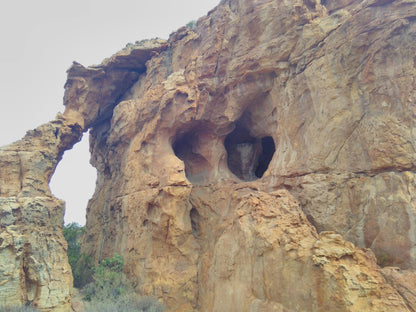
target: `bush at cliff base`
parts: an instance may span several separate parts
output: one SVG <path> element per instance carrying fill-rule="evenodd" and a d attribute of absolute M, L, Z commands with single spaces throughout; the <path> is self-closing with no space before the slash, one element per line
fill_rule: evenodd
<path fill-rule="evenodd" d="M 86 302 L 86 312 L 108 312 L 112 311 L 123 312 L 161 312 L 166 309 L 154 299 L 145 297 L 141 297 L 136 294 L 131 283 L 123 272 L 124 260 L 121 255 L 115 254 L 113 258 L 105 259 L 98 266 L 93 269 L 93 282 L 87 285 L 83 290 Z"/>
<path fill-rule="evenodd" d="M 68 258 L 69 263 L 71 267 L 73 275 L 73 285 L 77 288 L 81 288 L 92 281 L 93 269 L 92 261 L 90 257 L 83 253 L 81 255 L 81 245 L 80 243 L 85 232 L 85 227 L 80 225 L 76 223 L 70 223 L 63 228 L 63 234 L 67 242 L 68 246 L 67 252 Z"/>

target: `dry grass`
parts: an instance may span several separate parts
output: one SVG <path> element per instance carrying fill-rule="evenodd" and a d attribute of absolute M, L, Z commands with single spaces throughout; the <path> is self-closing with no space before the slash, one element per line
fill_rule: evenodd
<path fill-rule="evenodd" d="M 39 311 L 34 308 L 29 306 L 1 306 L 0 304 L 0 311 L 3 312 L 37 312 Z"/>
<path fill-rule="evenodd" d="M 97 301 L 85 302 L 85 312 L 164 312 L 165 308 L 154 299 L 146 297 L 141 297 L 136 295 L 130 294 L 131 295 L 119 297 L 116 301 L 112 300 Z"/>

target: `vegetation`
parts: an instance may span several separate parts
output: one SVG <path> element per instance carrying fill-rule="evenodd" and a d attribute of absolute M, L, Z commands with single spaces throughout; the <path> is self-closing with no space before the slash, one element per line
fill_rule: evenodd
<path fill-rule="evenodd" d="M 376 255 L 377 263 L 380 267 L 392 266 L 392 260 L 390 256 L 387 253 L 383 252 L 380 254 Z"/>
<path fill-rule="evenodd" d="M 103 260 L 98 266 L 94 268 L 93 281 L 84 288 L 85 300 L 89 301 L 86 305 L 86 312 L 110 312 L 114 311 L 127 312 L 160 312 L 164 311 L 164 307 L 155 300 L 147 297 L 141 297 L 136 294 L 132 285 L 123 272 L 124 260 L 121 255 L 115 254 L 112 258 Z"/>
<path fill-rule="evenodd" d="M 84 296 L 86 312 L 111 312 L 115 311 L 120 312 L 161 312 L 166 309 L 154 299 L 146 297 L 141 297 L 136 294 L 132 284 L 123 272 L 124 260 L 121 255 L 116 254 L 111 258 L 105 259 L 98 265 L 93 267 L 91 258 L 85 254 L 81 254 L 81 248 L 80 243 L 85 231 L 85 228 L 75 223 L 72 223 L 64 227 L 63 232 L 68 244 L 68 258 L 72 269 L 74 281 L 74 287 L 79 288 L 81 292 Z M 35 310 L 10 310 L 10 312 L 31 312 Z"/>
<path fill-rule="evenodd" d="M 189 22 L 186 24 L 186 27 L 192 29 L 196 29 L 197 25 L 197 21 L 195 20 L 193 20 Z"/>
<path fill-rule="evenodd" d="M 3 312 L 35 312 L 39 311 L 34 308 L 29 306 L 19 306 L 21 307 L 15 306 L 4 306 L 0 305 L 0 311 Z"/>
<path fill-rule="evenodd" d="M 92 281 L 93 269 L 92 261 L 90 257 L 83 253 L 81 255 L 81 241 L 83 236 L 85 232 L 85 227 L 81 226 L 76 223 L 70 223 L 63 228 L 63 234 L 68 244 L 68 248 L 67 252 L 69 263 L 71 267 L 73 274 L 74 283 L 74 287 L 80 288 L 84 286 Z"/>
<path fill-rule="evenodd" d="M 124 263 L 123 257 L 117 254 L 112 258 L 103 260 L 101 264 L 94 268 L 93 282 L 87 285 L 84 290 L 86 300 L 90 301 L 95 300 L 101 302 L 108 299 L 112 300 L 116 300 L 132 288 L 124 273 L 122 271 Z"/>
<path fill-rule="evenodd" d="M 124 49 L 131 49 L 140 47 L 144 46 L 147 42 L 151 42 L 151 41 L 159 39 L 158 37 L 154 37 L 156 38 L 148 39 L 144 39 L 139 41 L 135 41 L 134 43 L 131 42 L 127 43 Z"/>
<path fill-rule="evenodd" d="M 110 300 L 100 301 L 96 301 L 90 302 L 85 304 L 85 312 L 113 312 L 115 311 L 120 312 L 161 312 L 165 311 L 165 308 L 155 300 L 151 298 L 145 297 L 138 297 L 131 295 L 127 296 L 125 295 L 116 301 Z"/>
<path fill-rule="evenodd" d="M 82 253 L 77 261 L 72 268 L 73 274 L 74 283 L 74 287 L 78 288 L 82 288 L 83 287 L 89 283 L 92 282 L 93 278 L 94 266 L 93 266 L 91 257 L 90 257 L 84 253 Z"/>
<path fill-rule="evenodd" d="M 76 223 L 70 223 L 63 228 L 63 234 L 68 244 L 68 252 L 67 250 L 68 258 L 69 262 L 71 266 L 72 269 L 74 266 L 78 261 L 80 257 L 80 253 L 81 247 L 80 242 L 85 231 L 85 228 Z"/>

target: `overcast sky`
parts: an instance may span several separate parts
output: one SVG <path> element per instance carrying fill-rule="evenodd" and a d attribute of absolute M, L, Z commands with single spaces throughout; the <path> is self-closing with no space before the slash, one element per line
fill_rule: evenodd
<path fill-rule="evenodd" d="M 167 39 L 169 34 L 190 21 L 195 20 L 204 15 L 218 4 L 219 0 L 59 0 L 16 0 L 12 1 L 0 1 L 0 38 L 1 42 L 0 57 L 0 146 L 6 145 L 23 137 L 25 132 L 55 118 L 56 113 L 64 111 L 62 101 L 67 70 L 74 60 L 86 66 L 99 63 L 122 48 L 129 42 L 157 37 Z M 67 203 L 65 222 L 85 223 L 85 211 L 88 200 L 94 191 L 96 178 L 95 169 L 89 165 L 88 143 L 85 134 L 83 141 L 75 146 L 73 150 L 66 152 L 51 181 L 52 192 L 59 198 L 64 199 Z"/>

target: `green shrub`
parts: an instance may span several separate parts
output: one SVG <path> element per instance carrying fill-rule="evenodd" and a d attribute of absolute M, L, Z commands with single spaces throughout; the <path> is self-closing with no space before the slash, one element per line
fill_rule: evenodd
<path fill-rule="evenodd" d="M 124 260 L 122 256 L 116 253 L 113 257 L 114 258 L 110 258 L 104 259 L 100 265 L 96 267 L 95 272 L 107 271 L 118 272 L 122 272 L 122 271 L 124 264 Z"/>
<path fill-rule="evenodd" d="M 123 272 L 124 260 L 122 256 L 116 253 L 112 258 L 104 259 L 98 266 L 93 267 L 91 258 L 85 254 L 81 254 L 81 249 L 80 242 L 86 229 L 76 223 L 71 223 L 64 227 L 63 232 L 65 238 L 68 244 L 68 259 L 72 269 L 74 281 L 74 287 L 83 288 L 81 291 L 84 295 L 85 305 L 85 312 L 161 312 L 165 311 L 164 306 L 159 303 L 155 299 L 148 297 L 142 297 L 136 294 L 133 286 L 126 276 Z M 12 308 L 2 308 L 0 305 L 0 312 L 35 312 L 38 311 L 30 307 Z"/>
<path fill-rule="evenodd" d="M 68 251 L 67 249 L 68 260 L 72 270 L 73 274 L 74 283 L 74 287 L 80 288 L 84 286 L 92 281 L 93 268 L 91 258 L 85 254 L 81 254 L 81 247 L 80 243 L 85 232 L 85 227 L 80 225 L 76 223 L 71 223 L 63 227 L 63 234 L 68 244 Z"/>
<path fill-rule="evenodd" d="M 115 254 L 112 258 L 106 259 L 93 269 L 93 282 L 87 285 L 84 289 L 85 296 L 84 299 L 90 301 L 116 300 L 128 291 L 133 290 L 132 286 L 125 275 L 122 271 L 124 264 L 124 260 L 121 255 Z"/>
<path fill-rule="evenodd" d="M 78 288 L 82 288 L 83 287 L 89 283 L 91 283 L 93 280 L 94 267 L 93 266 L 91 257 L 90 257 L 84 253 L 82 253 L 79 258 L 78 260 L 72 268 L 74 283 L 74 287 Z"/>
<path fill-rule="evenodd" d="M 131 312 L 160 312 L 165 311 L 164 307 L 154 299 L 146 297 L 141 297 L 135 293 L 134 288 L 123 272 L 124 260 L 121 255 L 115 254 L 112 258 L 104 259 L 98 266 L 94 268 L 93 281 L 82 290 L 85 295 L 84 300 L 89 301 L 85 303 L 85 312 Z"/>
<path fill-rule="evenodd" d="M 69 263 L 70 263 L 71 267 L 73 267 L 79 259 L 81 247 L 80 242 L 85 231 L 85 227 L 79 225 L 79 224 L 75 223 L 71 223 L 63 227 L 63 234 L 68 244 L 68 249 L 67 251 Z"/>
<path fill-rule="evenodd" d="M 192 29 L 196 29 L 197 27 L 197 22 L 194 20 L 191 21 L 186 24 L 186 27 Z"/>

